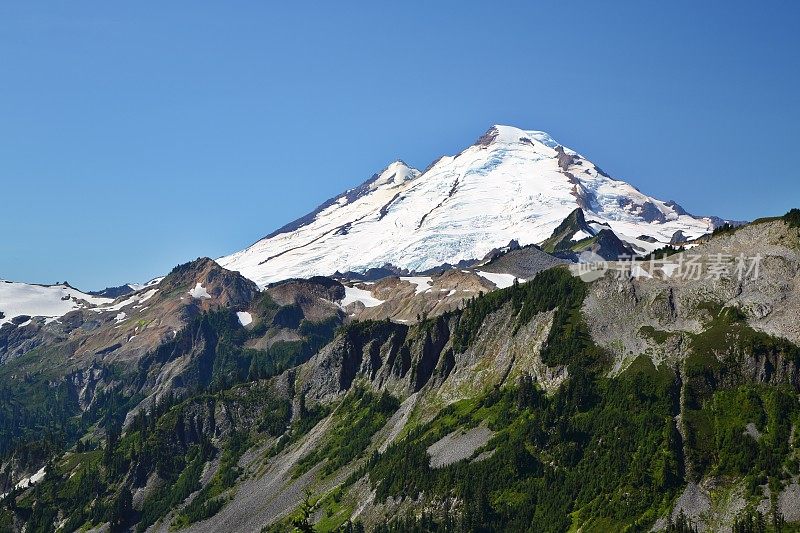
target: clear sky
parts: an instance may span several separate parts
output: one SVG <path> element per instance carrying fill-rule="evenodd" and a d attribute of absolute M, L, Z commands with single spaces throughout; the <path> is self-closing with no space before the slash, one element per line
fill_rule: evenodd
<path fill-rule="evenodd" d="M 494 123 L 544 130 L 614 175 L 659 198 L 677 200 L 691 212 L 743 219 L 782 213 L 800 204 L 800 176 L 796 162 L 800 137 L 800 2 L 646 1 L 610 2 L 214 2 L 192 0 L 163 2 L 0 2 L 0 278 L 46 283 L 66 280 L 85 290 L 150 278 L 197 256 L 217 257 L 244 247 L 335 194 L 356 185 L 398 157 L 421 169 L 440 155 L 461 151 Z"/>

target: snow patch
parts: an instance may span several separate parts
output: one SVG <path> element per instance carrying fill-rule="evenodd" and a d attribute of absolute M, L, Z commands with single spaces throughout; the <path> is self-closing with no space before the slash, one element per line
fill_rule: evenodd
<path fill-rule="evenodd" d="M 357 301 L 363 303 L 365 307 L 375 307 L 385 302 L 372 296 L 371 292 L 354 287 L 345 286 L 345 296 L 341 303 L 342 307 L 346 307 L 348 305 Z"/>
<path fill-rule="evenodd" d="M 194 298 L 199 299 L 207 298 L 205 299 L 211 299 L 212 297 L 202 285 L 200 282 L 197 282 L 195 287 L 187 292 Z"/>
<path fill-rule="evenodd" d="M 573 236 L 571 240 L 576 242 L 585 239 L 591 238 L 593 236 L 588 233 L 582 230 L 578 230 Z"/>
<path fill-rule="evenodd" d="M 248 312 L 237 312 L 238 321 L 242 326 L 246 326 L 252 323 L 252 315 Z"/>
<path fill-rule="evenodd" d="M 132 288 L 135 292 L 145 288 L 160 284 L 160 282 L 164 279 L 164 275 L 160 277 L 157 277 L 143 284 L 133 283 L 129 283 L 128 286 Z"/>
<path fill-rule="evenodd" d="M 477 271 L 480 276 L 492 282 L 500 289 L 509 287 L 513 284 L 515 279 L 518 279 L 520 283 L 524 282 L 526 280 L 518 278 L 511 274 L 501 273 L 496 273 L 481 271 Z"/>
<path fill-rule="evenodd" d="M 401 280 L 406 281 L 414 285 L 415 285 L 415 294 L 420 294 L 425 292 L 429 290 L 432 284 L 432 278 L 423 276 L 416 276 L 414 277 L 400 277 Z"/>
<path fill-rule="evenodd" d="M 46 467 L 44 466 L 31 476 L 24 478 L 18 482 L 15 486 L 15 488 L 20 489 L 25 489 L 37 483 L 42 480 L 45 476 L 46 472 Z"/>

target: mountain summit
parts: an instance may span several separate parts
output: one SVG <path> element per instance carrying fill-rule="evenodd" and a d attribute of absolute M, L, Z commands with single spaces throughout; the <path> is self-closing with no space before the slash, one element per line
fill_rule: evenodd
<path fill-rule="evenodd" d="M 713 230 L 720 219 L 690 215 L 674 202 L 665 202 L 646 195 L 628 183 L 612 178 L 579 153 L 560 144 L 545 132 L 524 130 L 510 126 L 494 125 L 471 146 L 456 155 L 442 157 L 420 172 L 397 160 L 359 186 L 329 200 L 309 214 L 277 230 L 246 249 L 217 260 L 223 267 L 238 271 L 262 286 L 289 277 L 304 277 L 350 271 L 359 272 L 389 264 L 412 271 L 423 271 L 443 264 L 483 258 L 487 252 L 516 240 L 522 245 L 543 243 L 575 208 L 582 209 L 588 223 L 596 226 L 596 232 L 608 227 L 636 251 L 647 252 L 671 242 L 676 234 L 693 239 Z"/>

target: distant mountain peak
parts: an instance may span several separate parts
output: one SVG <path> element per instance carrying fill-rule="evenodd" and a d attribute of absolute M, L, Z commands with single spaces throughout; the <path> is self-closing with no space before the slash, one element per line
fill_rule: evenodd
<path fill-rule="evenodd" d="M 650 251 L 669 243 L 677 230 L 690 239 L 711 232 L 720 219 L 690 215 L 674 202 L 664 202 L 644 194 L 630 184 L 607 175 L 596 165 L 545 132 L 497 124 L 490 127 L 474 144 L 455 155 L 441 157 L 421 172 L 398 159 L 359 185 L 322 203 L 317 209 L 274 232 L 244 250 L 218 260 L 226 269 L 237 270 L 262 286 L 285 278 L 329 275 L 335 272 L 363 272 L 388 265 L 416 273 L 443 265 L 483 258 L 491 250 L 516 239 L 522 246 L 541 243 L 576 209 L 594 224 L 607 228 L 636 250 Z"/>
<path fill-rule="evenodd" d="M 398 184 L 416 178 L 421 172 L 408 165 L 403 161 L 398 159 L 387 166 L 379 173 L 375 175 L 370 183 L 370 188 L 373 190 L 380 186 L 392 184 Z"/>
<path fill-rule="evenodd" d="M 549 148 L 555 148 L 558 144 L 547 132 L 535 130 L 526 130 L 512 126 L 496 124 L 488 129 L 476 142 L 475 145 L 486 146 L 494 143 L 499 144 L 531 144 L 536 143 L 541 144 Z"/>

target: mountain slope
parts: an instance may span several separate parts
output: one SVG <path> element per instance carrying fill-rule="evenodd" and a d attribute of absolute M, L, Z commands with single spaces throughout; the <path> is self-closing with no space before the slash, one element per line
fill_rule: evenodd
<path fill-rule="evenodd" d="M 735 520 L 759 515 L 799 523 L 800 332 L 796 318 L 800 303 L 800 218 L 786 216 L 719 233 L 672 259 L 683 262 L 694 253 L 707 268 L 728 253 L 732 266 L 717 278 L 681 276 L 657 263 L 641 262 L 640 274 L 620 275 L 613 269 L 591 282 L 569 274 L 580 265 L 555 266 L 519 283 L 475 297 L 435 317 L 404 323 L 382 320 L 348 321 L 352 287 L 327 278 L 285 281 L 259 293 L 253 283 L 205 258 L 177 267 L 157 285 L 97 309 L 78 309 L 58 321 L 29 323 L 54 338 L 0 365 L 0 493 L 0 529 L 31 532 L 59 530 L 214 531 L 288 531 L 293 517 L 314 523 L 317 531 L 487 530 L 492 531 L 658 531 L 688 515 L 699 531 L 730 530 Z M 388 278 L 372 285 L 372 299 L 392 290 L 414 297 L 427 295 L 454 275 L 477 290 L 475 273 L 455 268 L 439 276 Z M 521 268 L 538 261 L 539 249 L 511 247 L 493 260 Z M 760 275 L 738 276 L 733 266 L 739 253 L 761 257 Z M 308 507 L 301 505 L 305 490 L 315 493 Z"/>
<path fill-rule="evenodd" d="M 612 178 L 578 153 L 562 147 L 545 132 L 523 130 L 508 126 L 494 126 L 473 145 L 454 156 L 443 156 L 421 173 L 398 160 L 357 188 L 328 201 L 313 212 L 271 234 L 246 249 L 217 260 L 223 267 L 240 272 L 261 286 L 291 276 L 330 275 L 337 271 L 363 271 L 388 264 L 413 271 L 423 271 L 443 264 L 483 258 L 487 253 L 516 239 L 520 245 L 537 244 L 550 237 L 554 229 L 576 208 L 582 208 L 588 220 L 607 225 L 622 239 L 648 251 L 670 242 L 676 231 L 691 239 L 712 231 L 718 219 L 693 217 L 673 202 L 665 202 L 649 197 L 627 183 Z"/>

